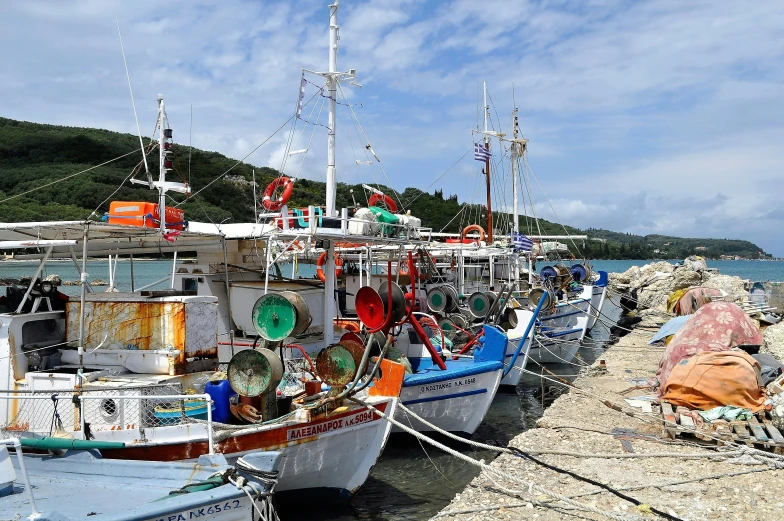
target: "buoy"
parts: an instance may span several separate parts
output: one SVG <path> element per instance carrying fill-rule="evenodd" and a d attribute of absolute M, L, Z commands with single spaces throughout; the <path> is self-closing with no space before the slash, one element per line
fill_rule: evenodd
<path fill-rule="evenodd" d="M 396 213 L 398 209 L 396 204 L 392 198 L 385 194 L 381 194 L 375 193 L 370 196 L 368 203 L 368 207 L 374 207 L 379 202 L 383 200 L 385 207 L 392 213 Z"/>
<path fill-rule="evenodd" d="M 317 266 L 316 274 L 318 278 L 321 282 L 326 282 L 326 276 L 323 270 L 323 267 L 326 262 L 327 251 L 326 251 L 321 254 L 317 260 L 316 266 Z M 343 261 L 341 257 L 336 255 L 335 258 L 335 272 L 337 277 L 341 276 L 343 272 Z"/>
<path fill-rule="evenodd" d="M 262 206 L 268 211 L 274 212 L 280 210 L 290 199 L 293 192 L 293 180 L 284 176 L 282 176 L 272 181 L 266 188 L 262 200 Z M 273 199 L 274 191 L 281 187 L 283 188 L 283 192 L 277 199 Z"/>
<path fill-rule="evenodd" d="M 477 224 L 466 226 L 463 230 L 461 234 L 461 242 L 465 243 L 467 234 L 473 231 L 478 231 L 480 234 L 479 241 L 485 241 L 485 230 L 481 226 Z"/>

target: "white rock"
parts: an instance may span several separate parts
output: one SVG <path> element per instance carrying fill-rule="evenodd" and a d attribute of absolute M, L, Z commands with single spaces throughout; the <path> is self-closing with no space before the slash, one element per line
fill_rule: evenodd
<path fill-rule="evenodd" d="M 763 335 L 763 344 L 760 350 L 765 353 L 771 354 L 780 361 L 784 361 L 784 322 L 779 322 L 781 323 L 766 328 Z"/>

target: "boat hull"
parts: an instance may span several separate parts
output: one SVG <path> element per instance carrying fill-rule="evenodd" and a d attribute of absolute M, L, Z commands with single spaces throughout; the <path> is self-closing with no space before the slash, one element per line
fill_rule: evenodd
<path fill-rule="evenodd" d="M 404 384 L 400 397 L 401 403 L 418 416 L 423 418 L 442 430 L 465 436 L 471 436 L 481 423 L 491 404 L 500 384 L 502 369 L 498 368 L 492 371 L 451 378 L 444 378 L 438 381 L 426 382 L 410 385 Z M 395 419 L 419 432 L 431 432 L 435 430 L 400 410 L 395 414 Z M 392 433 L 405 431 L 395 426 Z"/>
<path fill-rule="evenodd" d="M 588 319 L 587 329 L 590 330 L 594 327 L 602 311 L 602 309 L 606 296 L 607 290 L 607 286 L 594 286 L 588 314 L 589 320 Z"/>
<path fill-rule="evenodd" d="M 574 328 L 561 331 L 551 334 L 551 336 L 538 335 L 537 338 L 529 352 L 529 359 L 541 364 L 548 364 L 571 363 L 580 347 L 580 343 L 585 335 L 588 320 L 586 316 L 579 318 L 577 323 Z"/>
<path fill-rule="evenodd" d="M 278 451 L 282 454 L 277 492 L 315 490 L 334 498 L 349 499 L 365 481 L 381 453 L 390 434 L 391 424 L 366 408 L 355 408 L 347 412 L 335 413 L 323 418 L 306 423 L 287 422 L 277 427 L 241 430 L 215 443 L 215 451 L 222 454 L 231 462 L 246 454 L 262 450 Z M 203 438 L 199 441 L 188 440 L 133 446 L 122 449 L 103 451 L 106 458 L 162 461 L 191 460 L 208 453 L 208 443 Z M 387 397 L 367 402 L 387 414 L 395 414 L 399 399 Z M 198 424 L 185 428 L 202 427 Z"/>

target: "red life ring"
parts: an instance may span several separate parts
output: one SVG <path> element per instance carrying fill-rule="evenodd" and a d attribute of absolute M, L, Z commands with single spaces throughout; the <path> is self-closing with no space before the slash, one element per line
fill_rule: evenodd
<path fill-rule="evenodd" d="M 479 241 L 485 241 L 485 230 L 481 226 L 477 224 L 473 224 L 468 226 L 464 228 L 461 234 L 461 241 L 465 243 L 467 234 L 473 231 L 478 231 L 480 234 Z M 470 243 L 471 241 L 467 241 Z"/>
<path fill-rule="evenodd" d="M 370 197 L 368 203 L 370 207 L 376 206 L 377 203 L 383 200 L 386 207 L 390 212 L 395 213 L 398 209 L 396 204 L 390 196 L 383 194 L 374 193 Z"/>
<path fill-rule="evenodd" d="M 274 180 L 266 187 L 262 201 L 262 206 L 268 211 L 274 212 L 280 210 L 282 206 L 288 202 L 291 197 L 293 190 L 293 180 L 287 177 L 282 176 Z M 281 187 L 283 187 L 283 192 L 277 199 L 273 199 L 274 192 Z"/>
<path fill-rule="evenodd" d="M 316 265 L 317 267 L 316 274 L 318 278 L 321 282 L 325 282 L 326 278 L 323 267 L 326 262 L 327 253 L 325 250 L 320 256 L 317 261 Z M 341 276 L 343 271 L 343 261 L 341 257 L 337 256 L 335 258 L 335 272 L 337 277 Z"/>

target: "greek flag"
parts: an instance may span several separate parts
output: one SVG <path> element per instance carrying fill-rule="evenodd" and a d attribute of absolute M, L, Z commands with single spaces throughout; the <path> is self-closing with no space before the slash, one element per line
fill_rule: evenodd
<path fill-rule="evenodd" d="M 304 77 L 304 71 L 301 80 L 300 90 L 299 94 L 297 110 L 297 114 L 295 115 L 300 119 L 303 108 L 303 102 L 307 81 Z"/>
<path fill-rule="evenodd" d="M 491 155 L 490 150 L 485 148 L 483 144 L 475 144 L 474 159 L 480 161 L 485 161 L 490 159 Z"/>
<path fill-rule="evenodd" d="M 533 240 L 526 236 L 520 233 L 515 233 L 513 236 L 513 245 L 515 251 L 530 251 L 534 245 Z"/>

